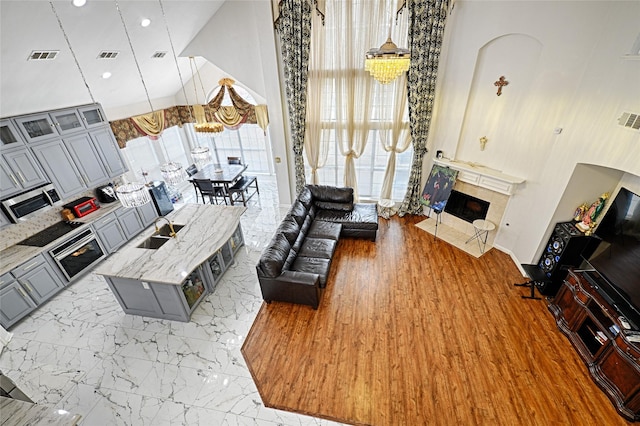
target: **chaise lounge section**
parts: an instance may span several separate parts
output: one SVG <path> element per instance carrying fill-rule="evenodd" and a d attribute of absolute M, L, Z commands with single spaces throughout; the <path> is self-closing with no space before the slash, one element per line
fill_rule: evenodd
<path fill-rule="evenodd" d="M 263 298 L 266 302 L 279 301 L 309 305 L 317 310 L 322 289 L 326 286 L 331 263 L 339 238 L 344 237 L 365 238 L 375 242 L 378 226 L 378 217 L 375 203 L 354 203 L 353 188 L 341 188 L 319 185 L 307 185 L 300 193 L 276 231 L 274 236 L 263 252 L 256 267 Z"/>

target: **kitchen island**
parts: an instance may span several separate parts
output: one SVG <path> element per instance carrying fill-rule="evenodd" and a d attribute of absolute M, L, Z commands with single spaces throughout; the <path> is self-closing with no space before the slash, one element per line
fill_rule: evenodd
<path fill-rule="evenodd" d="M 240 222 L 240 218 L 246 207 L 189 204 L 163 218 L 157 218 L 156 223 L 159 231 L 153 226 L 144 231 L 119 249 L 97 267 L 94 272 L 105 277 L 107 283 L 125 312 L 129 314 L 189 322 L 191 314 L 200 301 L 211 292 L 226 269 L 230 266 L 237 251 L 244 243 Z M 169 220 L 174 228 L 168 226 Z"/>

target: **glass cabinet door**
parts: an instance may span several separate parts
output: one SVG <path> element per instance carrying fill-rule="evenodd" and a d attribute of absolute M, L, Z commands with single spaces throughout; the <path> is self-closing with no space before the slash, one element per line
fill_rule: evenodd
<path fill-rule="evenodd" d="M 189 308 L 193 308 L 196 303 L 205 292 L 205 285 L 199 268 L 191 273 L 185 280 L 182 285 L 182 289 Z"/>
<path fill-rule="evenodd" d="M 17 129 L 14 125 L 10 120 L 6 119 L 7 120 L 0 120 L 0 142 L 3 147 L 7 148 L 11 147 L 15 147 L 25 144 L 19 133 Z"/>
<path fill-rule="evenodd" d="M 233 251 L 234 255 L 237 251 L 237 250 L 244 244 L 242 230 L 240 225 L 239 224 L 235 231 L 230 240 L 231 247 Z"/>
<path fill-rule="evenodd" d="M 93 106 L 83 107 L 79 108 L 78 110 L 81 115 L 86 127 L 90 128 L 103 125 L 108 122 L 107 121 L 102 110 L 99 105 L 91 105 Z"/>
<path fill-rule="evenodd" d="M 35 142 L 49 139 L 58 135 L 55 127 L 51 119 L 48 114 L 38 114 L 36 115 L 25 116 L 14 119 L 20 128 L 28 142 Z"/>
<path fill-rule="evenodd" d="M 212 291 L 215 286 L 221 277 L 224 271 L 224 266 L 220 256 L 220 252 L 216 252 L 205 264 L 205 266 L 211 273 L 212 281 L 210 290 Z"/>
<path fill-rule="evenodd" d="M 81 118 L 77 111 L 74 109 L 72 110 L 57 111 L 50 113 L 50 114 L 57 129 L 58 129 L 58 133 L 62 135 L 75 132 L 79 130 L 84 128 Z"/>

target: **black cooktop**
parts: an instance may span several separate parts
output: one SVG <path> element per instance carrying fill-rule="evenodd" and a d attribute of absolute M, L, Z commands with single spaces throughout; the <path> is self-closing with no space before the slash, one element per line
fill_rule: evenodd
<path fill-rule="evenodd" d="M 39 247 L 43 247 L 79 227 L 83 225 L 83 223 L 70 221 L 61 221 L 47 228 L 28 238 L 17 243 L 17 245 L 22 245 Z"/>

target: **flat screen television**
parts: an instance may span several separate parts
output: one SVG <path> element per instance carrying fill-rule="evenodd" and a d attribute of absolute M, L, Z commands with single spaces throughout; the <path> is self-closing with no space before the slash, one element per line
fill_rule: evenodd
<path fill-rule="evenodd" d="M 621 188 L 595 231 L 595 235 L 601 239 L 599 246 L 589 258 L 585 273 L 598 290 L 632 325 L 635 330 L 640 330 L 640 196 L 624 188 Z"/>

